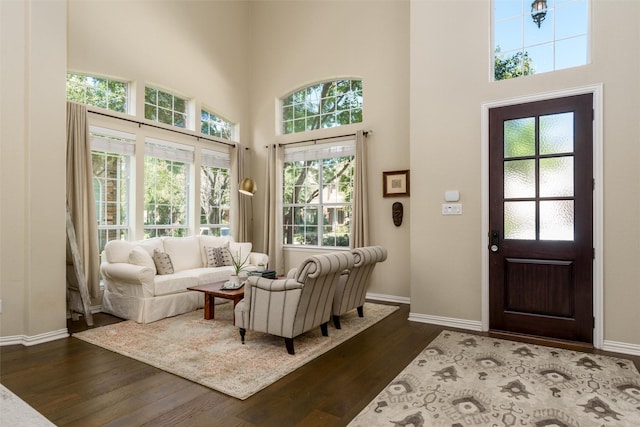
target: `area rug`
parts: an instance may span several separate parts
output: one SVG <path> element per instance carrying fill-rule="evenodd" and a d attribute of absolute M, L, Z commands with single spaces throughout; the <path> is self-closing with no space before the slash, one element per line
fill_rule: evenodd
<path fill-rule="evenodd" d="M 201 310 L 147 324 L 139 324 L 133 321 L 126 321 L 73 334 L 77 338 L 132 358 L 232 396 L 243 400 L 381 320 L 396 310 L 397 306 L 368 303 L 364 305 L 364 317 L 360 318 L 355 310 L 341 316 L 341 330 L 336 330 L 330 323 L 328 337 L 322 337 L 319 327 L 294 338 L 295 355 L 288 355 L 283 338 L 248 330 L 246 334 L 245 345 L 241 344 L 239 329 L 233 325 L 233 307 L 231 302 L 215 306 L 215 320 L 204 320 Z"/>
<path fill-rule="evenodd" d="M 7 388 L 0 384 L 0 425 L 10 427 L 56 427 L 49 420 L 20 398 Z"/>
<path fill-rule="evenodd" d="M 348 426 L 412 426 L 417 427 L 514 426 L 601 427 L 605 426 L 640 427 L 640 376 L 632 361 L 627 360 L 448 331 L 444 331 L 430 344 L 351 422 Z"/>

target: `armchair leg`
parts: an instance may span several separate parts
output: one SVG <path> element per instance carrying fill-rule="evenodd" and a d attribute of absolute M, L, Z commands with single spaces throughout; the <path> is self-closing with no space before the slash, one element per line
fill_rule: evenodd
<path fill-rule="evenodd" d="M 294 349 L 293 338 L 284 338 L 287 351 L 290 355 L 294 355 Z"/>
<path fill-rule="evenodd" d="M 320 325 L 321 329 L 322 335 L 326 337 L 327 335 L 328 337 L 328 322 L 326 322 Z"/>
<path fill-rule="evenodd" d="M 340 316 L 338 315 L 333 315 L 332 320 L 333 318 L 333 323 L 336 329 L 341 329 L 340 318 Z"/>
<path fill-rule="evenodd" d="M 245 344 L 245 339 L 246 329 L 244 328 L 240 328 L 239 330 L 241 338 L 241 340 L 242 344 Z"/>
<path fill-rule="evenodd" d="M 359 317 L 363 317 L 363 306 L 359 306 L 358 308 L 357 306 L 357 310 Z"/>

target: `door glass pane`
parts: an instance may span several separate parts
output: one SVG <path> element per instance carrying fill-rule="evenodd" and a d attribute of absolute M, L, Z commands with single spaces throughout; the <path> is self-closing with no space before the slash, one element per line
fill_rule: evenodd
<path fill-rule="evenodd" d="M 574 112 L 563 113 L 544 116 L 540 116 L 540 155 L 548 154 L 569 153 L 573 152 L 574 130 Z"/>
<path fill-rule="evenodd" d="M 504 198 L 526 198 L 535 197 L 535 160 L 521 160 L 505 161 L 504 166 Z"/>
<path fill-rule="evenodd" d="M 510 120 L 504 121 L 504 158 L 531 156 L 535 154 L 535 117 Z"/>
<path fill-rule="evenodd" d="M 574 240 L 574 204 L 573 200 L 563 200 L 559 201 L 540 201 L 540 240 L 557 240 L 570 241 Z"/>
<path fill-rule="evenodd" d="M 535 224 L 536 214 L 535 210 L 536 206 L 535 202 L 531 201 L 526 201 L 522 202 L 504 202 L 504 239 L 511 239 L 535 240 L 536 236 L 536 228 Z"/>
<path fill-rule="evenodd" d="M 574 193 L 573 164 L 573 156 L 567 156 L 565 157 L 557 157 L 540 159 L 540 197 L 573 197 Z"/>

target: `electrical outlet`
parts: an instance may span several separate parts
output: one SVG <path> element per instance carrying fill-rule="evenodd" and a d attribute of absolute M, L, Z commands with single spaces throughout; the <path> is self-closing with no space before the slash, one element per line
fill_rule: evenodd
<path fill-rule="evenodd" d="M 449 203 L 447 204 L 442 204 L 442 215 L 461 215 L 462 213 L 462 204 L 460 203 Z"/>

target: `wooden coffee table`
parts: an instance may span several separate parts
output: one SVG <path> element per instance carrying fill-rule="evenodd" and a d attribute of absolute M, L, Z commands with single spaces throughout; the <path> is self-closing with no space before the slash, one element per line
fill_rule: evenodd
<path fill-rule="evenodd" d="M 209 320 L 214 319 L 215 303 L 215 297 L 232 300 L 234 308 L 237 304 L 244 296 L 244 286 L 235 290 L 229 290 L 221 289 L 225 282 L 224 281 L 208 284 L 200 285 L 187 288 L 188 290 L 204 292 L 205 296 L 204 315 L 204 319 Z M 234 323 L 235 325 L 235 314 L 233 314 Z"/>

